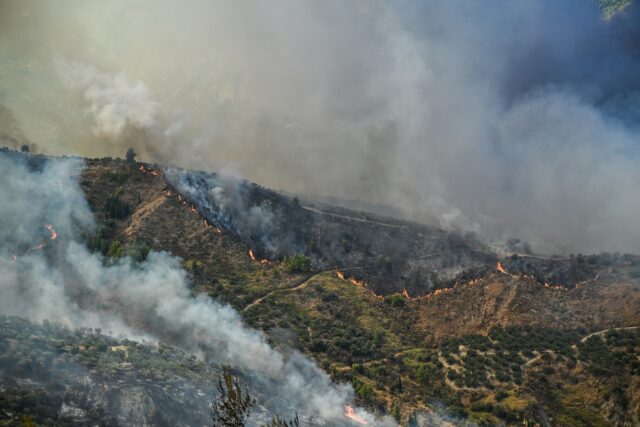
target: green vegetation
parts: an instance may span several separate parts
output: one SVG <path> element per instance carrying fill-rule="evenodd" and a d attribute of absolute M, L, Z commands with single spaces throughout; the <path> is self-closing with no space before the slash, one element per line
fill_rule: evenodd
<path fill-rule="evenodd" d="M 125 257 L 129 257 L 136 262 L 142 262 L 146 259 L 150 251 L 149 246 L 143 242 L 135 242 L 127 244 L 126 245 L 116 240 L 111 243 L 106 255 L 113 259 L 116 259 Z"/>
<path fill-rule="evenodd" d="M 229 370 L 225 368 L 221 374 L 218 382 L 216 399 L 211 403 L 211 414 L 213 423 L 213 427 L 244 427 L 249 417 L 251 410 L 257 404 L 256 400 L 252 397 L 248 388 L 243 388 L 238 379 L 231 374 Z M 273 417 L 269 423 L 261 426 L 264 427 L 299 427 L 299 421 L 297 413 L 292 421 L 287 421 L 277 416 Z"/>
<path fill-rule="evenodd" d="M 123 219 L 129 216 L 131 211 L 129 204 L 120 199 L 118 196 L 112 196 L 107 199 L 104 206 L 105 216 L 106 219 Z"/>
<path fill-rule="evenodd" d="M 638 350 L 634 330 L 609 332 L 581 341 L 590 331 L 574 328 L 582 323 L 563 316 L 559 320 L 540 318 L 540 323 L 553 326 L 515 326 L 495 327 L 491 303 L 501 310 L 503 293 L 498 298 L 480 302 L 487 315 L 486 322 L 466 329 L 487 332 L 459 336 L 459 323 L 447 329 L 446 321 L 450 318 L 483 315 L 457 291 L 427 300 L 411 301 L 398 294 L 378 297 L 366 289 L 336 278 L 334 272 L 314 273 L 309 258 L 301 254 L 293 255 L 279 262 L 251 262 L 245 246 L 229 236 L 202 227 L 202 220 L 177 200 L 158 200 L 155 212 L 147 212 L 137 225 L 135 238 L 182 257 L 196 292 L 205 292 L 241 311 L 245 321 L 277 341 L 281 335 L 270 331 L 287 329 L 287 343 L 312 357 L 336 380 L 352 384 L 359 404 L 394 415 L 406 423 L 413 410 L 438 403 L 461 417 L 480 425 L 539 423 L 542 411 L 561 425 L 602 425 L 617 415 L 610 413 L 600 414 L 606 407 L 619 411 L 637 390 Z M 123 221 L 105 220 L 91 240 L 94 248 L 115 258 L 126 255 L 131 236 L 120 233 L 141 216 L 127 217 Z M 107 178 L 93 184 L 98 189 L 87 194 L 123 196 L 143 192 L 154 183 L 123 164 L 114 170 L 128 170 L 136 179 Z M 631 271 L 640 271 L 640 258 L 607 253 L 598 255 L 578 255 L 576 262 L 600 270 L 625 265 L 621 278 Z M 526 283 L 511 304 L 527 310 L 531 304 L 526 299 L 545 295 L 547 290 Z M 469 308 L 452 305 L 451 313 L 438 309 L 452 297 L 460 297 Z M 392 261 L 382 256 L 376 258 L 380 269 L 392 273 Z M 79 347 L 68 350 L 75 357 L 87 352 Z M 507 312 L 503 324 L 519 320 Z M 495 292 L 491 283 L 482 283 L 486 293 Z M 104 200 L 95 195 L 92 206 L 100 207 Z M 145 358 L 139 358 L 136 368 L 145 366 Z M 583 324 L 593 327 L 606 321 Z M 586 318 L 576 310 L 577 318 Z M 342 246 L 350 247 L 346 238 Z"/>
<path fill-rule="evenodd" d="M 214 427 L 244 427 L 250 414 L 251 408 L 255 406 L 256 400 L 252 398 L 248 390 L 241 387 L 238 379 L 233 377 L 227 368 L 222 374 L 217 387 L 218 395 L 212 405 L 212 418 Z"/>
<path fill-rule="evenodd" d="M 118 185 L 122 185 L 123 184 L 129 179 L 131 175 L 130 171 L 124 170 L 117 170 L 115 171 L 108 171 L 106 174 L 107 179 Z"/>
<path fill-rule="evenodd" d="M 286 267 L 288 272 L 293 273 L 305 273 L 311 271 L 311 261 L 310 257 L 300 254 L 295 254 L 285 258 L 284 263 Z"/>

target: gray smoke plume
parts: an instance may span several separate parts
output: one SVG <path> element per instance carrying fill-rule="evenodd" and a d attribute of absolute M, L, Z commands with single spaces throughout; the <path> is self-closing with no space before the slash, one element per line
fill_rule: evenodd
<path fill-rule="evenodd" d="M 231 165 L 248 179 L 293 192 L 327 195 L 401 207 L 407 217 L 477 232 L 493 238 L 516 237 L 530 240 L 536 249 L 547 251 L 640 251 L 639 195 L 640 50 L 638 1 L 611 18 L 604 19 L 597 0 L 487 1 L 343 1 L 301 2 L 290 0 L 237 2 L 196 0 L 187 2 L 64 2 L 3 2 L 0 21 L 1 102 L 13 111 L 29 139 L 56 152 L 74 152 L 92 156 L 119 155 L 131 144 L 148 158 L 190 168 L 214 170 Z M 68 58 L 62 68 L 53 57 Z"/>
<path fill-rule="evenodd" d="M 0 187 L 0 280 L 0 314 L 26 317 L 35 321 L 49 320 L 74 327 L 100 328 L 110 335 L 167 342 L 220 364 L 227 364 L 249 375 L 257 385 L 268 390 L 279 398 L 273 404 L 298 409 L 301 414 L 309 414 L 333 425 L 344 422 L 344 407 L 353 397 L 353 390 L 347 385 L 337 385 L 309 359 L 294 351 L 284 354 L 270 347 L 262 334 L 245 326 L 237 312 L 228 306 L 219 304 L 204 295 L 193 296 L 189 288 L 185 271 L 180 268 L 180 261 L 169 254 L 152 252 L 146 261 L 137 264 L 128 258 L 109 264 L 101 256 L 89 252 L 81 242 L 81 231 L 89 232 L 93 224 L 92 215 L 76 179 L 83 166 L 78 159 L 54 160 L 16 155 L 0 154 L 0 174 L 3 183 Z M 375 425 L 394 425 L 390 420 L 377 420 L 362 410 L 362 415 Z"/>

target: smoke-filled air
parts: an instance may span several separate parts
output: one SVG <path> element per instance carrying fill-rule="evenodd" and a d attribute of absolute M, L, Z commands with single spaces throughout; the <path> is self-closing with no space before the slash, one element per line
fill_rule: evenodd
<path fill-rule="evenodd" d="M 204 170 L 232 169 L 243 176 L 264 185 L 293 192 L 343 198 L 396 207 L 409 219 L 474 232 L 497 240 L 510 237 L 525 239 L 541 251 L 560 253 L 611 250 L 640 251 L 638 113 L 640 59 L 637 3 L 612 16 L 603 15 L 597 1 L 435 1 L 424 2 L 344 1 L 208 2 L 2 2 L 0 49 L 3 120 L 14 124 L 13 139 L 24 139 L 50 153 L 74 153 L 91 156 L 120 155 L 127 146 L 134 146 L 144 159 Z"/>
<path fill-rule="evenodd" d="M 344 423 L 344 408 L 353 400 L 353 391 L 347 385 L 337 385 L 309 359 L 294 351 L 285 355 L 270 347 L 261 333 L 245 326 L 238 313 L 231 307 L 214 302 L 207 295 L 192 295 L 185 273 L 178 259 L 165 252 L 153 252 L 140 264 L 128 257 L 116 262 L 108 263 L 99 255 L 90 252 L 82 243 L 82 233 L 91 232 L 94 225 L 90 210 L 76 180 L 84 165 L 77 159 L 27 162 L 22 156 L 10 157 L 2 155 L 0 159 L 0 172 L 3 184 L 0 190 L 0 197 L 4 202 L 0 211 L 0 265 L 3 274 L 0 280 L 0 314 L 25 317 L 36 322 L 53 322 L 73 328 L 82 327 L 97 328 L 109 335 L 171 344 L 218 364 L 222 364 L 240 370 L 253 379 L 257 387 L 265 387 L 280 399 L 277 407 L 267 408 L 272 411 L 294 409 L 331 425 Z M 360 417 L 375 425 L 395 425 L 391 420 L 375 420 L 363 411 Z"/>
<path fill-rule="evenodd" d="M 58 0 L 0 0 L 0 425 L 157 425 L 233 427 L 499 425 L 640 425 L 640 87 L 640 0 L 184 0 Z"/>

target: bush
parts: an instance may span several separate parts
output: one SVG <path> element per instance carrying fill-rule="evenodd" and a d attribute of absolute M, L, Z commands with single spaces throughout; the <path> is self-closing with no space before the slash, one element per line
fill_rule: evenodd
<path fill-rule="evenodd" d="M 508 393 L 507 392 L 503 390 L 498 390 L 495 395 L 495 399 L 496 401 L 500 401 L 508 397 Z"/>
<path fill-rule="evenodd" d="M 130 215 L 130 208 L 129 204 L 123 201 L 117 196 L 113 196 L 108 198 L 105 203 L 105 214 L 106 218 L 123 219 Z"/>
<path fill-rule="evenodd" d="M 403 296 L 395 294 L 387 298 L 386 301 L 387 302 L 393 307 L 403 307 L 405 304 L 405 300 Z"/>
<path fill-rule="evenodd" d="M 285 258 L 284 262 L 287 268 L 290 273 L 303 273 L 311 271 L 311 261 L 310 257 L 300 254 L 295 254 L 286 258 Z"/>

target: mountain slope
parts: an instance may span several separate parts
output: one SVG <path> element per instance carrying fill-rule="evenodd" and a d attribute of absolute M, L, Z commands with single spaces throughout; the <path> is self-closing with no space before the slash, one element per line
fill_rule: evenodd
<path fill-rule="evenodd" d="M 363 403 L 393 412 L 406 419 L 417 409 L 427 410 L 436 401 L 445 402 L 453 411 L 463 413 L 478 421 L 563 418 L 567 420 L 589 419 L 605 407 L 610 408 L 605 416 L 597 419 L 605 425 L 624 425 L 637 418 L 637 372 L 632 359 L 619 378 L 626 385 L 615 384 L 600 372 L 596 363 L 578 349 L 580 339 L 593 331 L 640 324 L 639 257 L 607 254 L 547 259 L 526 254 L 500 259 L 501 271 L 496 268 L 497 257 L 486 249 L 457 249 L 457 245 L 443 246 L 447 270 L 458 272 L 434 291 L 419 270 L 404 269 L 401 278 L 383 272 L 376 259 L 381 253 L 351 247 L 347 256 L 360 264 L 338 264 L 344 271 L 328 268 L 318 256 L 315 271 L 293 274 L 277 255 L 270 260 L 251 260 L 249 249 L 265 254 L 256 240 L 248 241 L 224 228 L 225 223 L 205 222 L 207 211 L 202 212 L 163 178 L 163 174 L 147 165 L 132 166 L 113 161 L 89 161 L 81 183 L 99 219 L 104 215 L 105 200 L 116 195 L 131 206 L 131 214 L 112 223 L 100 246 L 108 250 L 117 240 L 129 251 L 142 244 L 157 250 L 167 250 L 183 258 L 196 290 L 204 291 L 235 306 L 250 324 L 268 332 L 276 344 L 297 347 L 318 360 L 336 379 L 351 381 Z M 428 260 L 435 245 L 445 245 L 451 235 L 441 230 L 340 210 L 316 214 L 323 220 L 293 221 L 292 230 L 308 226 L 340 233 L 350 232 L 361 243 L 386 223 L 429 232 L 410 241 L 399 253 L 405 256 L 418 246 L 422 251 L 409 256 Z M 295 202 L 257 187 L 252 191 L 267 192 L 273 211 L 278 212 L 283 223 L 289 222 L 288 209 L 305 216 Z M 539 372 L 560 372 L 561 391 L 548 390 L 551 395 L 541 395 Z M 584 409 L 579 390 L 568 387 L 576 380 L 600 384 Z M 557 338 L 539 343 L 529 351 L 520 337 L 529 333 Z M 473 366 L 489 366 L 484 370 L 467 370 L 468 347 L 482 342 Z M 393 252 L 407 239 L 404 232 L 384 233 L 384 240 L 395 239 L 388 251 Z M 490 337 L 504 329 L 516 344 L 505 344 Z M 632 405 L 624 409 L 611 395 L 618 388 Z M 467 263 L 467 252 L 480 251 L 477 264 Z M 605 343 L 603 353 L 616 358 L 617 349 Z M 503 373 L 491 363 L 513 365 L 513 370 Z M 412 262 L 397 255 L 394 265 L 410 266 Z M 498 399 L 497 390 L 507 391 L 508 400 Z M 637 360 L 638 348 L 633 345 L 627 349 Z M 571 351 L 553 341 L 566 342 Z M 274 209 L 280 203 L 284 210 Z"/>

